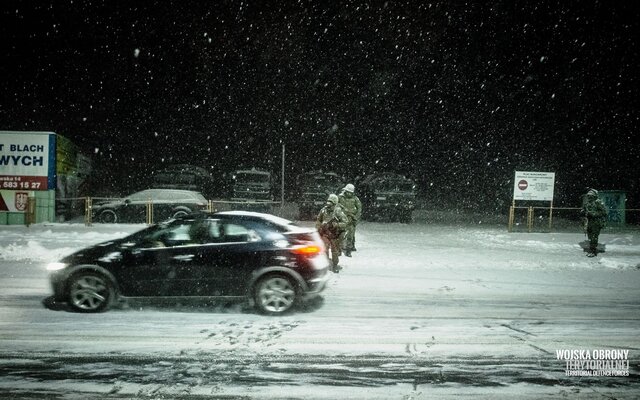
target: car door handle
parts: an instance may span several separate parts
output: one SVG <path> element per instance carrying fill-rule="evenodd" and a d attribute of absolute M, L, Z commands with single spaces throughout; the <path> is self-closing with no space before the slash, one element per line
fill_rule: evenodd
<path fill-rule="evenodd" d="M 190 255 L 181 255 L 173 256 L 172 259 L 177 261 L 181 261 L 185 262 L 190 261 L 194 258 L 194 255 L 192 254 L 188 254 Z"/>

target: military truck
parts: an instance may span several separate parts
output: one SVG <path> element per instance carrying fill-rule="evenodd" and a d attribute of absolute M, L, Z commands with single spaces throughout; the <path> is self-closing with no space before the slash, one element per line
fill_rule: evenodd
<path fill-rule="evenodd" d="M 251 169 L 237 170 L 231 175 L 231 201 L 273 201 L 271 175 L 269 172 L 254 168 Z"/>
<path fill-rule="evenodd" d="M 216 183 L 211 173 L 205 169 L 200 167 L 186 164 L 175 164 L 159 170 L 152 172 L 151 179 L 150 188 L 159 189 L 177 189 L 195 191 L 202 193 L 206 198 L 210 199 L 218 195 L 219 190 L 216 190 Z"/>
<path fill-rule="evenodd" d="M 344 179 L 334 172 L 313 171 L 297 175 L 296 181 L 298 189 L 298 198 L 299 220 L 305 220 L 314 219 L 317 215 L 331 193 L 338 194 L 340 190 L 344 187 Z"/>
<path fill-rule="evenodd" d="M 243 169 L 237 170 L 229 175 L 229 184 L 231 205 L 233 209 L 266 212 L 270 210 L 273 199 L 272 184 L 272 178 L 270 172 L 255 168 Z"/>
<path fill-rule="evenodd" d="M 383 172 L 369 175 L 358 181 L 356 187 L 356 193 L 362 202 L 363 208 L 363 218 L 370 220 L 378 220 L 397 221 L 407 223 L 412 222 L 412 213 L 415 207 L 416 197 L 416 187 L 415 182 L 402 175 L 391 172 Z"/>

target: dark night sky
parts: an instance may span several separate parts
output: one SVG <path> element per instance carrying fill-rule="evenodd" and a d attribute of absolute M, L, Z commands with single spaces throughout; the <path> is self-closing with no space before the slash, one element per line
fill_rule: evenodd
<path fill-rule="evenodd" d="M 495 1 L 481 4 L 452 1 L 417 2 L 307 1 L 268 2 L 260 1 L 124 1 L 2 1 L 0 32 L 2 44 L 0 130 L 51 130 L 68 137 L 92 154 L 106 189 L 136 190 L 147 172 L 172 163 L 192 163 L 220 172 L 255 165 L 279 172 L 281 143 L 287 143 L 288 175 L 316 168 L 332 169 L 349 177 L 380 170 L 394 170 L 417 180 L 424 194 L 435 204 L 502 209 L 511 200 L 514 170 L 556 172 L 556 200 L 559 205 L 575 205 L 584 186 L 628 191 L 629 206 L 640 206 L 639 153 L 636 142 L 640 125 L 638 107 L 638 38 L 640 15 L 632 1 Z"/>

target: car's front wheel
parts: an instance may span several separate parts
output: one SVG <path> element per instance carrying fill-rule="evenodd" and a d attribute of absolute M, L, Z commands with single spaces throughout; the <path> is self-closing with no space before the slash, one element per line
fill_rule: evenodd
<path fill-rule="evenodd" d="M 295 303 L 297 298 L 297 294 L 296 287 L 290 279 L 282 275 L 269 275 L 260 279 L 255 286 L 254 297 L 255 305 L 258 311 L 264 314 L 275 315 L 283 314 L 291 310 Z"/>
<path fill-rule="evenodd" d="M 99 215 L 99 218 L 100 222 L 105 223 L 116 223 L 118 219 L 116 214 L 114 210 L 108 209 L 107 210 L 101 211 Z"/>
<path fill-rule="evenodd" d="M 90 271 L 77 273 L 70 278 L 68 289 L 68 303 L 73 310 L 80 312 L 100 312 L 106 310 L 113 298 L 115 294 L 113 287 L 107 278 L 100 274 Z"/>

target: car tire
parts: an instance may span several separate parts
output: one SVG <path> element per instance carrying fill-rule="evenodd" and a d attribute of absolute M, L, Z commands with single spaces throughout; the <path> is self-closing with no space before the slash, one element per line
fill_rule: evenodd
<path fill-rule="evenodd" d="M 190 213 L 190 210 L 178 209 L 179 210 L 174 210 L 172 217 L 173 218 L 175 219 L 186 216 L 187 215 Z"/>
<path fill-rule="evenodd" d="M 119 220 L 118 219 L 117 215 L 114 210 L 109 209 L 105 210 L 104 210 L 99 213 L 99 221 L 102 223 L 115 223 Z"/>
<path fill-rule="evenodd" d="M 296 302 L 298 297 L 298 291 L 296 286 L 290 278 L 280 274 L 270 274 L 258 280 L 255 286 L 254 295 L 254 304 L 259 313 L 270 315 L 281 315 L 286 313 L 292 309 Z"/>
<path fill-rule="evenodd" d="M 115 291 L 110 281 L 104 275 L 90 271 L 83 271 L 70 276 L 67 290 L 68 304 L 74 311 L 85 313 L 95 313 L 105 311 L 109 306 L 115 296 Z"/>

